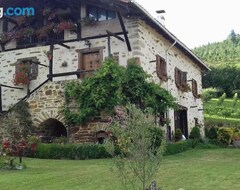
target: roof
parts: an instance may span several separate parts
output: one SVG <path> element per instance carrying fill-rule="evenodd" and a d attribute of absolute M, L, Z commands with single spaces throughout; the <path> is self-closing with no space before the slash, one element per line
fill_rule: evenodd
<path fill-rule="evenodd" d="M 208 66 L 197 56 L 183 43 L 174 35 L 164 26 L 139 4 L 136 1 L 132 0 L 117 0 L 125 3 L 129 3 L 133 5 L 135 9 L 137 9 L 145 16 L 144 19 L 146 21 L 153 27 L 161 34 L 172 43 L 176 43 L 175 44 L 174 46 L 178 48 L 180 50 L 195 63 L 196 63 L 197 67 L 198 65 L 202 71 L 206 71 L 210 70 Z"/>

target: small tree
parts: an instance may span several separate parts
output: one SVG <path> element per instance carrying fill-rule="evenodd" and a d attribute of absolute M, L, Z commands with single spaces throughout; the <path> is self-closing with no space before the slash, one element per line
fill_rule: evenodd
<path fill-rule="evenodd" d="M 115 145 L 120 149 L 121 153 L 119 156 L 115 157 L 115 170 L 125 189 L 137 190 L 139 189 L 146 190 L 154 176 L 158 170 L 161 162 L 164 149 L 163 141 L 159 147 L 158 138 L 155 134 L 151 129 L 156 127 L 154 124 L 152 115 L 145 114 L 140 110 L 133 105 L 127 106 L 127 114 L 123 117 L 122 110 L 120 114 L 117 114 L 118 121 L 114 121 L 111 126 L 113 133 L 117 138 Z M 113 156 L 114 152 L 113 144 L 107 142 L 107 149 Z"/>
<path fill-rule="evenodd" d="M 235 93 L 233 97 L 233 106 L 232 104 L 233 108 L 235 108 L 238 100 L 238 93 Z"/>
<path fill-rule="evenodd" d="M 218 106 L 222 106 L 226 97 L 226 93 L 223 93 L 221 97 L 217 100 L 217 104 Z"/>

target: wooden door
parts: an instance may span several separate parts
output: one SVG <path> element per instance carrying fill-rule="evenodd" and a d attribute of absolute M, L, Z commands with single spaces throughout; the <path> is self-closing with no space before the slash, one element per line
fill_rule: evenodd
<path fill-rule="evenodd" d="M 186 138 L 188 138 L 188 123 L 187 114 L 187 110 L 177 110 L 179 111 L 175 111 L 174 114 L 175 126 L 175 130 L 178 129 L 180 129 L 182 133 L 183 133 Z"/>

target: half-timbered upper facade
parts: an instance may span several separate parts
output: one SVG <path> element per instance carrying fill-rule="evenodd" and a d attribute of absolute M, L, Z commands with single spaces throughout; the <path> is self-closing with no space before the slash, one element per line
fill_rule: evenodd
<path fill-rule="evenodd" d="M 169 91 L 177 100 L 181 110 L 170 110 L 165 114 L 171 121 L 167 129 L 169 137 L 176 128 L 180 128 L 187 137 L 191 128 L 198 124 L 203 124 L 203 105 L 200 96 L 202 92 L 202 73 L 209 69 L 199 58 L 160 23 L 151 16 L 145 9 L 135 2 L 124 0 L 59 0 L 11 1 L 5 0 L 2 5 L 5 10 L 8 6 L 17 7 L 33 7 L 35 11 L 33 16 L 4 16 L 0 21 L 0 46 L 1 50 L 0 57 L 0 111 L 8 111 L 10 107 L 23 99 L 29 102 L 34 124 L 38 126 L 49 120 L 56 120 L 65 125 L 64 119 L 58 112 L 64 103 L 63 82 L 71 80 L 79 80 L 99 68 L 106 57 L 113 56 L 123 66 L 127 64 L 127 60 L 134 57 L 147 73 L 151 74 L 154 81 Z"/>

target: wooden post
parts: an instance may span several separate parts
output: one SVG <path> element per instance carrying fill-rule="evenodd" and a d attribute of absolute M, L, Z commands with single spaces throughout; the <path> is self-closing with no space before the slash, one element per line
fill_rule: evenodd
<path fill-rule="evenodd" d="M 109 34 L 108 37 L 108 57 L 111 57 L 111 39 Z"/>
<path fill-rule="evenodd" d="M 3 110 L 2 109 L 2 85 L 0 83 L 0 114 Z"/>
<path fill-rule="evenodd" d="M 52 56 L 51 57 L 49 61 L 49 80 L 52 81 L 53 67 L 53 51 L 54 47 L 53 43 L 51 43 L 50 48 L 50 52 Z"/>

